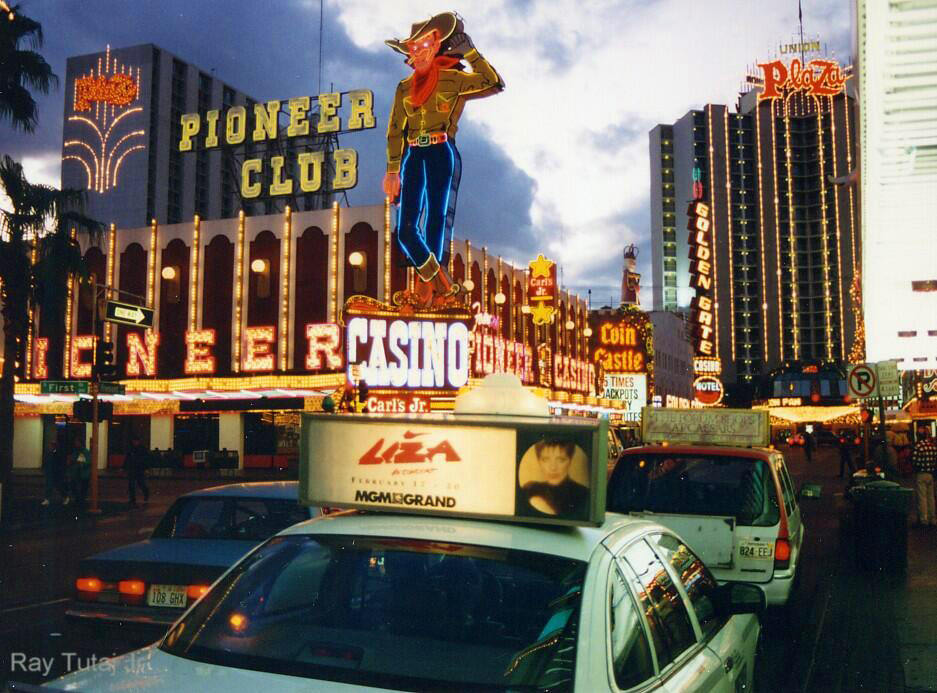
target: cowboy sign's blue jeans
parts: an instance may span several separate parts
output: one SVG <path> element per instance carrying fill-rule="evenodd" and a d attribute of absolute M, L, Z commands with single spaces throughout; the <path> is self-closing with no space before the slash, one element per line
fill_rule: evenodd
<path fill-rule="evenodd" d="M 406 256 L 415 267 L 422 267 L 433 253 L 441 265 L 445 264 L 449 241 L 451 235 L 461 171 L 461 159 L 453 141 L 448 141 L 428 146 L 410 146 L 405 154 L 401 167 L 401 185 L 397 240 Z"/>

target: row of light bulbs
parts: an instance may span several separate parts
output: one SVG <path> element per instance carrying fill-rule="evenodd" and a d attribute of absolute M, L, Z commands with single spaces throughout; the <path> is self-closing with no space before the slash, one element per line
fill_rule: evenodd
<path fill-rule="evenodd" d="M 250 267 L 251 271 L 258 274 L 266 274 L 269 270 L 269 260 L 259 258 L 252 261 Z M 348 262 L 354 267 L 361 267 L 364 263 L 364 254 L 358 251 L 354 251 L 349 255 Z M 173 266 L 166 266 L 161 270 L 161 275 L 164 280 L 171 281 L 177 278 L 178 274 L 177 268 Z"/>
<path fill-rule="evenodd" d="M 263 274 L 269 271 L 269 260 L 258 258 L 251 262 L 250 268 L 254 273 Z M 354 267 L 360 267 L 364 265 L 365 259 L 364 254 L 359 251 L 354 251 L 348 255 L 348 263 Z M 174 280 L 178 275 L 177 268 L 173 266 L 165 266 L 161 272 L 162 278 L 168 281 Z M 499 307 L 506 303 L 506 295 L 500 291 L 494 295 L 494 301 Z M 471 279 L 465 279 L 462 283 L 462 287 L 468 292 L 474 291 L 475 286 Z M 574 320 L 568 320 L 565 324 L 566 329 L 571 330 L 575 328 Z M 531 310 L 530 305 L 521 305 L 522 314 L 529 314 Z M 583 331 L 584 336 L 589 337 L 593 334 L 591 328 L 586 327 Z"/>

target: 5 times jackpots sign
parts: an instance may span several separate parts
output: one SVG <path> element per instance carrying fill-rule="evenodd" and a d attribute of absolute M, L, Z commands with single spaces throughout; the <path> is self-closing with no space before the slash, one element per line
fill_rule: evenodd
<path fill-rule="evenodd" d="M 607 450 L 607 420 L 543 419 L 535 423 L 528 418 L 439 415 L 437 419 L 393 417 L 304 415 L 302 421 L 300 471 L 300 502 L 314 506 L 373 509 L 406 513 L 470 517 L 565 525 L 598 525 L 604 521 Z"/>

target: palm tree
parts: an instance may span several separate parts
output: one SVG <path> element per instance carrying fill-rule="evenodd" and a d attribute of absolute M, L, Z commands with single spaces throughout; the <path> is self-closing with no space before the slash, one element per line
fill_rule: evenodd
<path fill-rule="evenodd" d="M 71 237 L 70 229 L 79 228 L 95 237 L 102 231 L 103 225 L 86 217 L 82 212 L 86 192 L 72 189 L 59 190 L 47 185 L 33 184 L 26 179 L 21 165 L 5 155 L 0 163 L 0 186 L 10 200 L 10 210 L 0 209 L 0 316 L 3 320 L 4 357 L 0 379 L 0 481 L 5 493 L 9 488 L 9 478 L 12 467 L 14 408 L 14 387 L 19 365 L 23 360 L 28 330 L 30 301 L 35 299 L 53 321 L 63 324 L 66 287 L 69 276 L 86 274 L 77 244 Z M 38 262 L 33 266 L 31 256 L 34 247 L 38 250 Z"/>
<path fill-rule="evenodd" d="M 36 50 L 44 43 L 41 24 L 19 13 L 18 6 L 12 6 L 8 14 L 0 15 L 0 121 L 9 120 L 14 130 L 19 129 L 32 133 L 38 123 L 38 108 L 30 89 L 46 94 L 58 84 L 58 78 L 43 57 Z M 24 44 L 28 49 L 21 49 Z"/>

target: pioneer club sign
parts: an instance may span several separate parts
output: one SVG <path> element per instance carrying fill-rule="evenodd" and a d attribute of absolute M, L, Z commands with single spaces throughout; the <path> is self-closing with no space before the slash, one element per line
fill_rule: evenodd
<path fill-rule="evenodd" d="M 305 325 L 306 354 L 297 354 L 296 370 L 311 372 L 337 372 L 343 369 L 341 326 L 331 323 L 318 323 Z M 125 334 L 126 356 L 122 364 L 123 375 L 126 379 L 159 377 L 159 347 L 163 337 L 153 329 L 140 332 L 129 332 Z M 276 370 L 276 330 L 274 326 L 253 326 L 244 328 L 241 356 L 240 370 L 246 373 L 272 372 Z M 212 375 L 216 373 L 219 365 L 215 356 L 216 332 L 212 329 L 185 330 L 184 336 L 185 346 L 184 374 L 190 376 Z M 70 341 L 69 350 L 70 378 L 87 378 L 91 376 L 93 354 L 97 340 L 91 335 L 76 335 Z M 37 380 L 48 376 L 47 354 L 49 344 L 38 340 L 33 352 L 33 374 Z"/>
<path fill-rule="evenodd" d="M 358 157 L 355 149 L 337 148 L 331 152 L 331 161 L 325 161 L 325 151 L 305 151 L 308 138 L 374 128 L 377 122 L 373 114 L 373 94 L 370 90 L 361 89 L 353 91 L 321 93 L 316 98 L 301 96 L 284 101 L 276 100 L 253 104 L 251 113 L 242 105 L 231 106 L 223 113 L 217 109 L 181 115 L 181 133 L 177 145 L 180 153 L 199 149 L 210 150 L 221 146 L 234 147 L 250 146 L 265 142 L 280 143 L 264 150 L 274 155 L 263 158 L 245 157 L 241 167 L 240 197 L 247 199 L 269 196 L 286 196 L 320 191 L 349 189 L 357 184 Z M 295 158 L 288 160 L 282 153 L 284 142 L 287 146 L 296 141 Z M 280 125 L 281 110 L 286 121 L 284 129 Z M 342 104 L 347 104 L 343 128 Z M 331 180 L 324 180 L 329 171 L 333 174 Z"/>

